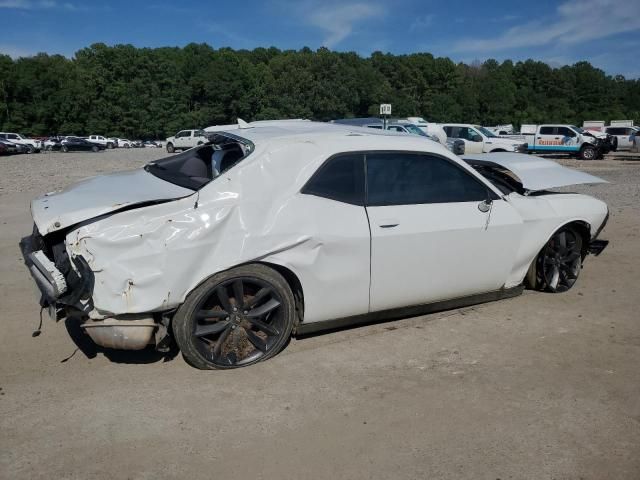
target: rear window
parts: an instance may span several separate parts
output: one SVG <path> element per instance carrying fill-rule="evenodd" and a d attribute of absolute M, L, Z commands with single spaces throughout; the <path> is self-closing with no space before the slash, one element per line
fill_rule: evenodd
<path fill-rule="evenodd" d="M 157 177 L 174 184 L 194 190 L 198 190 L 237 164 L 251 153 L 254 147 L 252 143 L 247 140 L 229 134 L 221 135 L 210 136 L 210 142 L 200 147 L 190 149 L 182 153 L 149 163 L 145 166 L 145 170 Z"/>
<path fill-rule="evenodd" d="M 315 173 L 302 190 L 303 194 L 313 195 L 355 205 L 364 205 L 364 155 L 360 154 L 345 154 L 331 158 Z"/>

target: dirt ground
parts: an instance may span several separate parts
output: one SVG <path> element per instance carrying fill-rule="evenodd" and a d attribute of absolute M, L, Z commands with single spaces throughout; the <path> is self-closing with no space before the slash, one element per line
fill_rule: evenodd
<path fill-rule="evenodd" d="M 65 325 L 45 319 L 42 335 L 31 337 L 38 324 L 39 310 L 31 280 L 22 263 L 17 243 L 31 228 L 28 203 L 31 198 L 93 174 L 135 167 L 164 154 L 161 150 L 113 150 L 96 154 L 48 154 L 0 157 L 0 478 L 17 479 L 301 478 L 378 479 L 640 479 L 640 269 L 640 161 L 605 160 L 585 163 L 574 160 L 561 161 L 609 180 L 609 184 L 575 188 L 608 201 L 612 216 L 603 236 L 612 242 L 600 257 L 590 257 L 574 290 L 557 295 L 530 292 L 505 301 L 293 340 L 284 352 L 268 362 L 240 370 L 204 372 L 189 367 L 180 356 L 164 358 L 151 352 L 110 353 L 87 347 L 78 351 Z"/>

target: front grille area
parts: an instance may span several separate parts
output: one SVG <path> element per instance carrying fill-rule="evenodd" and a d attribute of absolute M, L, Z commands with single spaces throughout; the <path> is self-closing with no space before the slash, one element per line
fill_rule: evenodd
<path fill-rule="evenodd" d="M 94 275 L 86 261 L 80 256 L 70 259 L 66 250 L 63 232 L 52 235 L 42 236 L 34 225 L 33 234 L 22 239 L 20 245 L 25 263 L 42 294 L 41 306 L 64 306 L 87 312 L 93 308 L 91 297 L 94 284 Z M 71 265 L 72 260 L 75 268 Z"/>

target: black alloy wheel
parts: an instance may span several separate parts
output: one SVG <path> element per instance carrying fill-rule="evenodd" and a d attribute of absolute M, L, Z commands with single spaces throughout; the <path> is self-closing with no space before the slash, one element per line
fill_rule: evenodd
<path fill-rule="evenodd" d="M 565 292 L 572 288 L 578 278 L 582 265 L 583 254 L 582 253 L 582 238 L 578 232 L 574 229 L 569 227 L 564 227 L 555 233 L 547 243 L 538 258 L 538 267 L 540 287 L 544 290 L 555 293 L 560 293 Z"/>
<path fill-rule="evenodd" d="M 214 276 L 193 291 L 173 318 L 173 329 L 176 340 L 186 360 L 195 367 L 203 369 L 226 369 L 247 366 L 274 356 L 285 346 L 290 337 L 295 317 L 295 302 L 289 286 L 280 274 L 263 265 L 246 265 Z"/>

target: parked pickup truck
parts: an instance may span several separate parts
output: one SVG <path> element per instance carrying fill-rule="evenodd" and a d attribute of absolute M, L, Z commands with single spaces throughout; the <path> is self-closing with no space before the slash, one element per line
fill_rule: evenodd
<path fill-rule="evenodd" d="M 166 148 L 168 153 L 172 153 L 177 150 L 186 150 L 197 146 L 203 144 L 208 141 L 206 134 L 203 130 L 197 129 L 190 130 L 184 130 L 180 131 L 173 136 L 166 139 Z"/>
<path fill-rule="evenodd" d="M 22 145 L 27 149 L 27 153 L 35 153 L 39 152 L 42 148 L 42 143 L 40 140 L 32 139 L 28 138 L 23 135 L 16 133 L 0 132 L 0 139 L 7 140 L 15 144 Z"/>
<path fill-rule="evenodd" d="M 466 124 L 441 124 L 447 135 L 447 138 L 464 140 L 465 146 L 465 154 L 476 153 L 505 152 L 513 152 L 524 151 L 525 147 L 524 142 L 507 138 L 500 138 L 492 132 L 481 126 Z"/>
<path fill-rule="evenodd" d="M 91 135 L 85 139 L 93 143 L 96 143 L 103 146 L 108 149 L 114 149 L 117 145 L 117 139 L 107 138 L 103 136 L 99 135 Z"/>
<path fill-rule="evenodd" d="M 605 138 L 598 138 L 594 134 L 574 125 L 554 124 L 548 124 L 544 125 L 522 125 L 521 132 L 527 143 L 527 151 L 531 153 L 565 153 L 576 156 L 581 159 L 590 160 L 601 158 L 604 153 L 608 153 L 612 148 L 611 143 Z"/>

